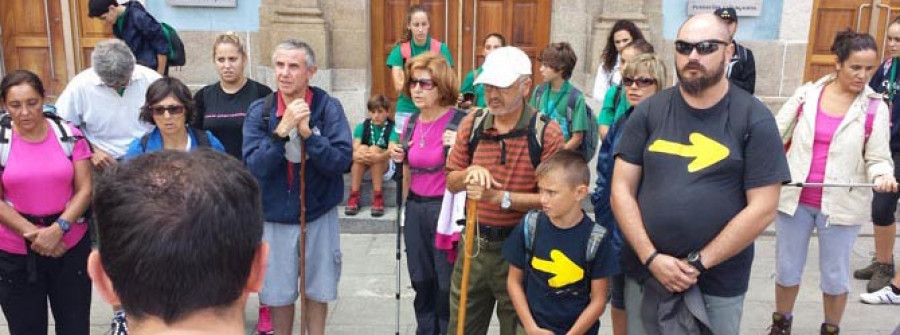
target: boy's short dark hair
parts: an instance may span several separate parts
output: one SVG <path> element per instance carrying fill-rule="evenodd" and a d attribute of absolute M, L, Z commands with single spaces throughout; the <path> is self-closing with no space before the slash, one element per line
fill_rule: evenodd
<path fill-rule="evenodd" d="M 391 103 L 390 99 L 385 96 L 386 95 L 378 94 L 370 97 L 367 103 L 367 111 L 374 111 L 377 109 L 383 109 L 386 111 L 390 111 Z"/>
<path fill-rule="evenodd" d="M 563 178 L 570 186 L 575 187 L 582 185 L 588 185 L 590 182 L 590 172 L 584 157 L 578 152 L 564 149 L 557 152 L 548 159 L 541 162 L 538 166 L 535 172 L 538 181 L 552 173 L 561 172 L 564 174 Z"/>
<path fill-rule="evenodd" d="M 93 18 L 98 17 L 108 12 L 110 6 L 116 7 L 119 5 L 117 0 L 90 0 L 88 6 L 89 12 L 88 10 L 89 17 Z"/>
<path fill-rule="evenodd" d="M 244 292 L 262 236 L 263 218 L 259 186 L 241 162 L 229 156 L 206 149 L 198 149 L 190 152 L 171 151 L 167 150 L 144 154 L 124 163 L 101 177 L 93 194 L 94 218 L 99 229 L 99 252 L 102 265 L 129 318 L 141 319 L 150 316 L 162 319 L 167 324 L 179 321 L 197 311 L 230 307 Z"/>
<path fill-rule="evenodd" d="M 577 56 L 569 43 L 565 42 L 560 42 L 558 43 L 552 43 L 543 49 L 538 59 L 538 61 L 558 72 L 562 72 L 562 77 L 567 80 L 571 78 L 574 69 L 577 62 Z"/>

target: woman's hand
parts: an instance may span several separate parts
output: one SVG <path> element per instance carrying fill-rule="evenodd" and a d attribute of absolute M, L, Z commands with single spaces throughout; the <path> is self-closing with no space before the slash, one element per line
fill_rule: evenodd
<path fill-rule="evenodd" d="M 35 231 L 24 234 L 25 238 L 32 242 L 31 248 L 40 255 L 50 257 L 59 257 L 54 255 L 59 254 L 59 245 L 62 241 L 63 233 L 62 229 L 57 225 L 55 224 L 50 226 L 41 228 Z"/>
<path fill-rule="evenodd" d="M 890 192 L 894 193 L 898 192 L 898 184 L 894 176 L 890 175 L 882 175 L 877 177 L 876 176 L 874 191 L 881 193 L 885 193 Z"/>
<path fill-rule="evenodd" d="M 390 157 L 394 162 L 399 164 L 404 162 L 405 158 L 405 152 L 402 147 L 401 145 L 393 145 L 390 149 Z"/>

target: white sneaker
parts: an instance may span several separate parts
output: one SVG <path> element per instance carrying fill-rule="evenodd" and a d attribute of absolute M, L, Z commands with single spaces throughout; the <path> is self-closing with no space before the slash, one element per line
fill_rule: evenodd
<path fill-rule="evenodd" d="M 860 294 L 860 298 L 863 303 L 872 304 L 900 304 L 900 295 L 895 294 L 892 289 L 890 285 L 871 293 L 866 293 Z"/>

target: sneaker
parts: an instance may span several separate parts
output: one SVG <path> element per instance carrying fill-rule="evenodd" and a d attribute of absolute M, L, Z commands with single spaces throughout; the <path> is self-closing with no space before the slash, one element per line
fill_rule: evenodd
<path fill-rule="evenodd" d="M 772 316 L 772 324 L 768 328 L 768 335 L 790 335 L 791 333 L 792 317 L 791 319 L 785 318 L 785 316 L 779 313 L 774 312 Z"/>
<path fill-rule="evenodd" d="M 871 293 L 877 291 L 886 286 L 889 285 L 894 276 L 894 268 L 893 264 L 889 264 L 879 263 L 874 263 L 874 271 L 866 286 L 867 292 Z"/>
<path fill-rule="evenodd" d="M 900 295 L 895 294 L 892 289 L 893 288 L 889 285 L 877 291 L 872 293 L 866 293 L 860 294 L 860 298 L 863 303 L 872 304 L 900 304 Z"/>
<path fill-rule="evenodd" d="M 385 209 L 383 193 L 382 191 L 374 191 L 373 198 L 373 202 L 371 210 L 371 215 L 374 217 L 380 217 L 384 215 L 384 207 Z"/>
<path fill-rule="evenodd" d="M 351 191 L 350 196 L 349 196 L 345 210 L 345 215 L 353 216 L 357 214 L 359 211 L 360 206 L 359 205 L 360 198 L 361 196 L 359 191 Z"/>
<path fill-rule="evenodd" d="M 274 335 L 274 328 L 271 322 L 270 307 L 264 305 L 260 305 L 258 318 L 257 329 L 256 335 Z"/>
<path fill-rule="evenodd" d="M 853 276 L 855 279 L 866 280 L 870 280 L 874 273 L 877 263 L 874 257 L 873 257 L 870 264 L 864 268 L 858 269 L 853 272 Z"/>
<path fill-rule="evenodd" d="M 821 326 L 820 330 L 820 334 L 823 335 L 836 335 L 840 333 L 840 329 L 839 326 L 831 324 L 823 323 Z"/>

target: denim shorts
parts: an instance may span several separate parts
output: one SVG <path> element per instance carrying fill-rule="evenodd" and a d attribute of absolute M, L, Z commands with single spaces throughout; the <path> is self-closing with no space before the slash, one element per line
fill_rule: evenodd
<path fill-rule="evenodd" d="M 337 208 L 334 208 L 308 224 L 306 240 L 306 296 L 313 301 L 322 302 L 336 301 L 338 295 L 337 290 L 341 272 L 340 235 Z M 259 295 L 262 303 L 273 307 L 288 306 L 294 304 L 298 297 L 299 267 L 299 250 L 300 224 L 264 223 L 263 240 L 269 244 L 269 250 L 263 287 Z"/>

